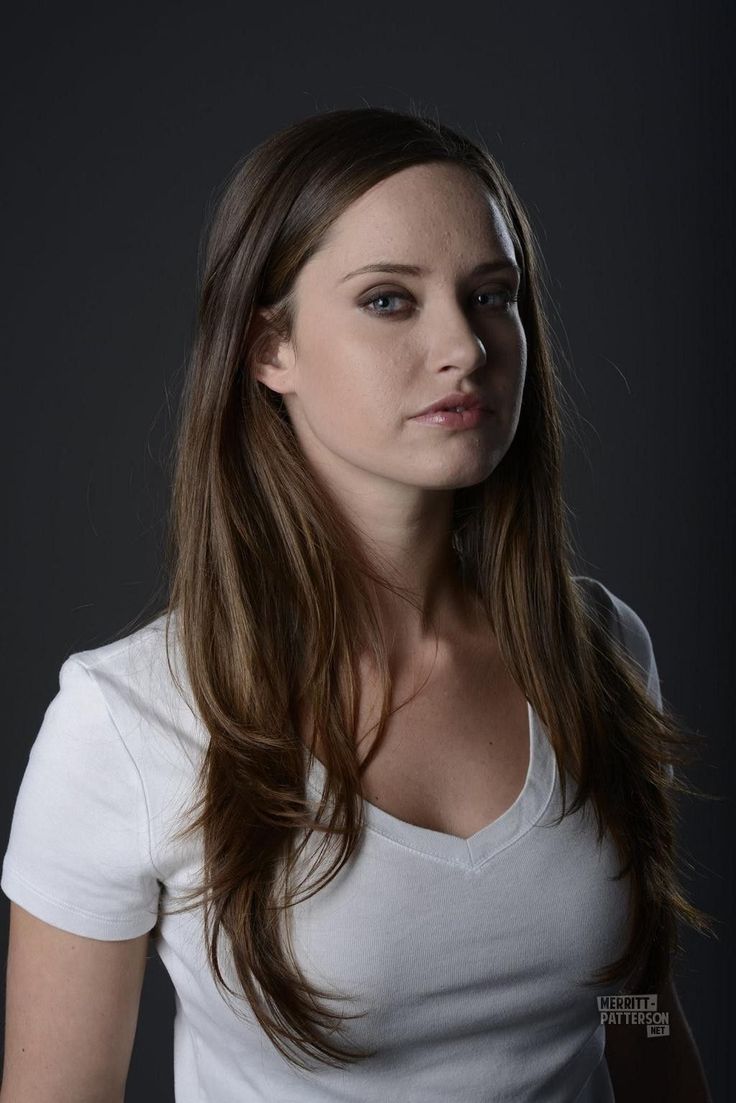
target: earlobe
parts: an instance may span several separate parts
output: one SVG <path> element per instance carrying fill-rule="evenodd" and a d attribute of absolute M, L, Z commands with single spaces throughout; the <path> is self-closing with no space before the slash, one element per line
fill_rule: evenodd
<path fill-rule="evenodd" d="M 286 372 L 276 356 L 269 357 L 265 354 L 259 359 L 253 361 L 253 373 L 255 378 L 270 389 L 281 394 L 285 393 L 288 389 L 286 385 Z"/>
<path fill-rule="evenodd" d="M 285 369 L 280 357 L 282 341 L 270 325 L 270 316 L 267 311 L 258 310 L 251 324 L 248 340 L 249 348 L 249 359 L 254 377 L 260 382 L 279 393 L 283 393 L 283 380 Z"/>
<path fill-rule="evenodd" d="M 261 340 L 256 342 L 251 354 L 252 371 L 255 378 L 273 391 L 282 395 L 293 392 L 292 379 L 292 367 L 282 343 L 275 335 L 264 336 Z"/>

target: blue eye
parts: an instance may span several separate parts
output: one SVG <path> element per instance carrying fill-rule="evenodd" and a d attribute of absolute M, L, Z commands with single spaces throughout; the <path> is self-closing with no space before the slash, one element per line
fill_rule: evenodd
<path fill-rule="evenodd" d="M 401 292 L 385 292 L 375 295 L 360 306 L 368 313 L 372 313 L 378 316 L 397 317 L 403 316 L 408 312 L 376 309 L 375 304 L 394 299 L 407 300 L 411 297 Z M 504 300 L 500 305 L 501 312 L 508 312 L 514 303 L 518 302 L 518 296 L 514 296 L 512 291 L 505 290 L 498 290 L 477 292 L 475 296 L 495 296 L 500 297 Z M 497 309 L 499 304 L 479 308 L 490 310 Z"/>

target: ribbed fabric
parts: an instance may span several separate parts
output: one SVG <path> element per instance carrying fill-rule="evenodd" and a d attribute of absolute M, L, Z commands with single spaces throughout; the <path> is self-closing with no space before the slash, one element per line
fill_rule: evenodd
<path fill-rule="evenodd" d="M 206 746 L 206 731 L 174 685 L 166 664 L 163 617 L 120 641 L 70 656 L 60 668 L 59 691 L 46 710 L 18 791 L 0 882 L 4 894 L 44 921 L 76 934 L 108 940 L 132 938 L 154 928 L 154 944 L 176 990 L 174 1069 L 176 1103 L 386 1103 L 400 1098 L 403 1103 L 609 1103 L 613 1100 L 596 997 L 614 989 L 584 987 L 588 976 L 622 951 L 629 903 L 627 881 L 613 882 L 619 864 L 609 839 L 598 846 L 589 808 L 553 825 L 560 806 L 559 773 L 544 726 L 528 703 L 530 762 L 522 792 L 503 815 L 467 840 L 411 825 L 366 802 L 366 829 L 351 860 L 325 889 L 294 907 L 292 934 L 297 959 L 310 981 L 352 1000 L 327 1004 L 335 1011 L 363 1013 L 345 1024 L 348 1045 L 377 1050 L 375 1056 L 343 1069 L 299 1070 L 281 1058 L 244 1003 L 238 1017 L 217 989 L 208 968 L 200 912 L 158 918 L 158 902 L 176 903 L 178 891 L 195 883 L 203 856 L 198 840 L 175 844 L 172 835 L 191 806 L 196 772 Z M 638 664 L 653 700 L 662 703 L 650 636 L 637 613 L 599 583 L 584 579 L 616 616 L 620 637 Z M 313 758 L 307 784 L 316 808 L 325 768 Z M 227 945 L 221 941 L 224 978 L 239 989 Z M 320 841 L 311 839 L 307 859 Z"/>

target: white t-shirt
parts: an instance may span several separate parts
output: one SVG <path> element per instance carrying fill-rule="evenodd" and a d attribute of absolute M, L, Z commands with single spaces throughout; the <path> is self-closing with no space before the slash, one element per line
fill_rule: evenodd
<path fill-rule="evenodd" d="M 404 822 L 366 802 L 367 826 L 355 855 L 327 887 L 295 908 L 293 926 L 297 957 L 309 979 L 355 1000 L 327 1003 L 332 1010 L 367 1013 L 346 1022 L 347 1040 L 378 1055 L 338 1070 L 319 1064 L 312 1073 L 298 1069 L 281 1057 L 244 1002 L 245 1022 L 226 1004 L 209 972 L 200 910 L 162 918 L 154 934 L 156 949 L 175 987 L 174 1070 L 176 1103 L 372 1103 L 378 1101 L 492 1103 L 610 1103 L 614 1096 L 604 1056 L 605 1032 L 594 998 L 615 988 L 587 989 L 582 982 L 624 949 L 628 882 L 611 880 L 619 865 L 608 835 L 599 848 L 589 807 L 551 827 L 559 803 L 559 779 L 554 756 L 542 724 L 529 705 L 531 759 L 523 790 L 507 812 L 466 840 Z M 163 617 L 112 644 L 73 654 L 60 667 L 60 690 L 47 707 L 17 797 L 0 883 L 5 895 L 38 917 L 66 931 L 102 940 L 130 939 L 155 928 L 159 901 L 194 883 L 202 856 L 198 839 L 176 844 L 170 839 L 191 799 L 195 772 L 206 744 L 204 727 L 179 694 L 166 666 Z M 611 598 L 623 641 L 642 670 L 652 699 L 662 704 L 650 635 L 635 611 L 600 584 L 587 579 L 585 586 Z M 226 980 L 238 992 L 239 986 L 221 934 L 221 962 Z M 308 784 L 316 805 L 324 769 L 316 758 Z"/>

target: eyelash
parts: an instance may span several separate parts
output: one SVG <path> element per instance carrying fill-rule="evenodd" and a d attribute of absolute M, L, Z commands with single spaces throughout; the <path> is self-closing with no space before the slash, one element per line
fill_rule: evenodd
<path fill-rule="evenodd" d="M 410 298 L 406 293 L 400 292 L 380 292 L 360 305 L 368 314 L 373 314 L 379 317 L 383 316 L 390 317 L 402 317 L 407 312 L 401 312 L 380 311 L 373 309 L 367 309 L 374 303 L 382 299 L 401 299 L 406 300 Z M 501 294 L 506 296 L 506 301 L 502 308 L 503 313 L 508 312 L 513 304 L 518 303 L 518 296 L 507 290 L 501 290 L 499 291 L 490 291 L 476 292 L 477 295 L 497 295 Z"/>

